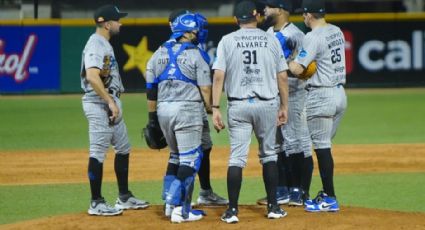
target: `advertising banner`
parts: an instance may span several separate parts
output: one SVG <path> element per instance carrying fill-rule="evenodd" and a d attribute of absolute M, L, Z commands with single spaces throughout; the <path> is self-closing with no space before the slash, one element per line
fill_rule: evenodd
<path fill-rule="evenodd" d="M 0 26 L 0 93 L 15 93 L 38 92 L 59 92 L 60 80 L 60 64 L 59 60 L 60 48 L 60 38 L 59 34 L 60 30 L 60 26 Z"/>
<path fill-rule="evenodd" d="M 379 21 L 355 21 L 357 22 L 332 23 L 338 25 L 343 31 L 346 40 L 345 49 L 346 56 L 347 86 L 350 87 L 425 86 L 425 79 L 424 34 L 425 22 L 421 21 Z M 147 62 L 153 53 L 171 35 L 168 25 L 145 26 L 124 26 L 119 37 L 113 38 L 111 42 L 115 48 L 116 56 L 119 63 L 125 87 L 129 91 L 139 91 L 144 88 L 145 81 L 143 76 Z M 237 29 L 236 24 L 221 24 L 217 25 L 208 25 L 209 33 L 208 51 L 211 57 L 214 57 L 216 47 L 222 36 Z M 302 23 L 296 23 L 301 29 L 306 30 Z"/>
<path fill-rule="evenodd" d="M 363 22 L 341 23 L 335 23 L 343 29 L 346 40 L 346 51 L 347 61 L 351 60 L 347 65 L 347 82 L 349 86 L 425 86 L 425 80 L 424 35 L 425 21 L 365 21 Z"/>

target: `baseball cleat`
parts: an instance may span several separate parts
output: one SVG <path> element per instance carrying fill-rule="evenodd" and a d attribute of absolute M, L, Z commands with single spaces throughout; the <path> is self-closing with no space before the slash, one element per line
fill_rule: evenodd
<path fill-rule="evenodd" d="M 280 205 L 284 204 L 288 204 L 288 203 L 290 199 L 289 191 L 288 191 L 287 187 L 278 187 L 277 190 L 276 195 L 277 203 Z M 257 200 L 257 204 L 262 205 L 267 205 L 267 197 L 265 197 Z"/>
<path fill-rule="evenodd" d="M 204 212 L 200 210 L 191 210 L 187 218 L 184 218 L 182 214 L 182 206 L 178 206 L 173 209 L 171 215 L 171 222 L 174 223 L 190 222 L 195 221 L 201 220 L 203 218 Z"/>
<path fill-rule="evenodd" d="M 149 202 L 142 200 L 138 199 L 129 191 L 127 194 L 123 195 L 119 195 L 119 196 L 116 201 L 115 208 L 126 210 L 127 209 L 144 209 L 148 207 L 149 206 Z"/>
<path fill-rule="evenodd" d="M 324 196 L 327 196 L 325 192 L 324 194 L 324 191 L 319 191 L 317 195 L 314 199 L 306 199 L 304 203 L 305 206 L 309 206 L 314 205 L 318 203 L 322 200 Z"/>
<path fill-rule="evenodd" d="M 280 205 L 273 205 L 269 204 L 267 210 L 268 210 L 267 217 L 269 219 L 277 219 L 282 218 L 286 216 L 287 216 L 287 211 L 286 213 L 283 209 L 278 206 Z"/>
<path fill-rule="evenodd" d="M 295 188 L 295 187 L 290 189 L 290 198 L 288 204 L 290 206 L 301 206 L 303 205 L 302 192 L 299 188 Z"/>
<path fill-rule="evenodd" d="M 201 189 L 199 193 L 199 196 L 197 200 L 197 205 L 210 206 L 219 206 L 226 205 L 228 204 L 228 200 L 220 196 L 212 191 L 212 189 L 206 190 Z"/>
<path fill-rule="evenodd" d="M 112 216 L 121 215 L 123 211 L 124 210 L 114 207 L 113 207 L 105 202 L 104 198 L 99 198 L 101 199 L 93 200 L 92 199 L 90 206 L 88 210 L 88 214 L 90 215 L 103 216 Z"/>
<path fill-rule="evenodd" d="M 167 217 L 171 217 L 172 212 L 175 207 L 176 206 L 172 205 L 165 203 L 164 206 L 164 215 Z"/>
<path fill-rule="evenodd" d="M 239 221 L 238 216 L 237 218 L 238 211 L 234 208 L 230 209 L 227 209 L 223 215 L 221 217 L 221 221 L 225 222 L 229 224 L 238 223 Z"/>
<path fill-rule="evenodd" d="M 325 193 L 324 196 L 321 200 L 316 203 L 311 205 L 307 205 L 305 208 L 305 211 L 310 212 L 335 212 L 339 211 L 339 205 L 336 199 L 337 198 L 327 196 Z"/>

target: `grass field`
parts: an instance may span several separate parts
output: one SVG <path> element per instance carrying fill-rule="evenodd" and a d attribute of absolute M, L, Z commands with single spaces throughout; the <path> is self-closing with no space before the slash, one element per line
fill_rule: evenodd
<path fill-rule="evenodd" d="M 31 96 L 27 97 L 5 96 L 0 97 L 0 119 L 2 123 L 0 133 L 0 150 L 51 149 L 85 149 L 88 145 L 87 122 L 82 112 L 80 95 L 54 96 Z M 367 90 L 348 90 L 348 109 L 335 139 L 334 144 L 398 143 L 425 143 L 425 89 Z M 125 94 L 122 98 L 124 106 L 124 115 L 132 145 L 136 147 L 146 147 L 145 143 L 141 141 L 140 130 L 147 122 L 146 99 L 145 94 Z M 228 144 L 227 135 L 212 133 L 213 142 L 220 146 Z"/>
<path fill-rule="evenodd" d="M 82 111 L 80 95 L 70 95 L 62 96 L 51 95 L 47 96 L 0 96 L 0 154 L 5 151 L 64 149 L 88 149 L 87 123 Z M 348 90 L 348 100 L 349 106 L 334 142 L 338 144 L 374 144 L 397 143 L 425 143 L 425 89 Z M 381 173 L 379 174 L 366 174 L 338 175 L 335 179 L 338 186 L 339 199 L 345 205 L 396 210 L 425 212 L 424 203 L 425 173 Z M 84 184 L 35 185 L 18 186 L 0 185 L 0 224 L 46 216 L 85 211 L 87 207 L 88 185 Z M 122 98 L 124 106 L 124 113 L 132 145 L 136 147 L 146 147 L 145 143 L 141 141 L 140 130 L 146 123 L 146 103 L 144 94 L 125 94 Z M 245 178 L 240 199 L 241 203 L 251 203 L 257 199 L 259 194 L 265 194 L 260 177 Z M 141 192 L 151 203 L 160 204 L 161 181 L 131 182 L 136 190 Z M 115 198 L 115 183 L 105 183 L 103 191 L 106 198 L 111 201 Z M 227 135 L 212 132 L 213 142 L 219 146 L 228 145 Z M 214 187 L 220 194 L 226 194 L 225 180 L 213 180 Z M 319 189 L 318 178 L 313 178 L 314 183 L 311 192 Z"/>

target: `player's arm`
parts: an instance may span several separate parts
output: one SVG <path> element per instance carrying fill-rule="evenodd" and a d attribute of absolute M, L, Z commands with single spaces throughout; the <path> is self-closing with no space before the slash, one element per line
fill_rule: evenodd
<path fill-rule="evenodd" d="M 303 41 L 302 43 L 302 47 L 300 51 L 296 57 L 295 60 L 289 63 L 289 69 L 292 73 L 298 77 L 304 73 L 306 69 L 314 60 L 318 52 L 320 47 L 318 46 L 317 39 L 315 39 L 311 33 L 305 36 Z"/>
<path fill-rule="evenodd" d="M 275 56 L 276 68 L 276 75 L 277 81 L 280 100 L 280 104 L 278 114 L 278 125 L 282 125 L 286 123 L 287 121 L 288 99 L 288 77 L 287 73 L 288 67 L 286 59 L 282 49 L 280 47 L 277 39 L 275 39 L 274 42 L 274 46 L 272 46 L 272 50 Z"/>
<path fill-rule="evenodd" d="M 220 108 L 220 100 L 224 83 L 226 66 L 227 66 L 225 59 L 224 46 L 224 38 L 222 38 L 217 47 L 217 51 L 216 55 L 217 55 L 212 68 L 214 71 L 213 79 L 212 94 L 212 106 L 213 114 L 212 119 L 214 127 L 218 132 L 225 128 L 222 118 Z"/>
<path fill-rule="evenodd" d="M 278 126 L 286 123 L 287 121 L 288 101 L 288 78 L 287 71 L 282 71 L 278 73 L 277 72 L 278 89 L 279 91 L 280 101 L 279 118 Z"/>
<path fill-rule="evenodd" d="M 156 51 L 154 54 L 148 62 L 147 64 L 146 73 L 146 86 L 147 104 L 147 108 L 149 113 L 156 112 L 157 108 L 158 87 L 158 84 L 154 83 L 155 77 L 156 77 L 154 72 L 155 72 L 154 68 L 155 68 L 153 64 L 157 53 Z"/>
<path fill-rule="evenodd" d="M 201 93 L 205 108 L 208 114 L 212 114 L 211 101 L 211 94 L 212 88 L 211 90 L 212 85 L 211 80 L 211 73 L 209 64 L 208 60 L 206 60 L 203 55 L 203 53 L 207 53 L 205 52 L 198 48 L 199 52 L 195 52 L 194 55 L 196 65 L 197 77 L 197 83 L 199 87 Z"/>
<path fill-rule="evenodd" d="M 305 68 L 304 66 L 300 64 L 295 61 L 291 61 L 290 63 L 289 61 L 289 69 L 291 72 L 293 74 L 297 76 L 298 76 L 304 72 Z"/>
<path fill-rule="evenodd" d="M 211 100 L 211 86 L 200 86 L 200 90 L 203 98 L 205 107 L 208 114 L 210 114 L 212 113 Z"/>
<path fill-rule="evenodd" d="M 224 129 L 225 127 L 224 123 L 222 121 L 220 109 L 219 104 L 220 106 L 220 102 L 223 86 L 224 84 L 225 72 L 221 70 L 217 69 L 215 69 L 213 77 L 212 96 L 212 104 L 213 118 L 213 122 L 214 126 L 218 133 L 221 129 Z"/>
<path fill-rule="evenodd" d="M 87 69 L 86 70 L 86 78 L 94 90 L 101 98 L 107 102 L 108 106 L 112 113 L 111 117 L 109 118 L 113 121 L 116 117 L 117 118 L 119 113 L 119 109 L 115 103 L 113 99 L 106 90 L 100 76 L 100 69 L 96 68 L 89 68 Z"/>
<path fill-rule="evenodd" d="M 223 87 L 224 83 L 224 80 L 225 72 L 221 70 L 217 69 L 214 72 L 213 78 L 212 97 L 212 105 L 216 107 L 220 105 L 220 101 Z"/>

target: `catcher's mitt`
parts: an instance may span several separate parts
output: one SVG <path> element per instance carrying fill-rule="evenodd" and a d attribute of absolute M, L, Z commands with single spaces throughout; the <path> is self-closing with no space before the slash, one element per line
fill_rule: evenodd
<path fill-rule="evenodd" d="M 316 64 L 316 62 L 314 61 L 310 63 L 305 69 L 298 77 L 298 78 L 303 80 L 307 80 L 313 76 L 317 69 Z"/>
<path fill-rule="evenodd" d="M 158 149 L 158 150 L 166 147 L 167 143 L 163 133 L 159 125 L 158 119 L 156 115 L 156 113 L 154 117 L 150 115 L 151 118 L 145 128 L 143 128 L 142 133 L 142 138 L 143 140 L 143 136 L 149 148 L 154 149 Z"/>

